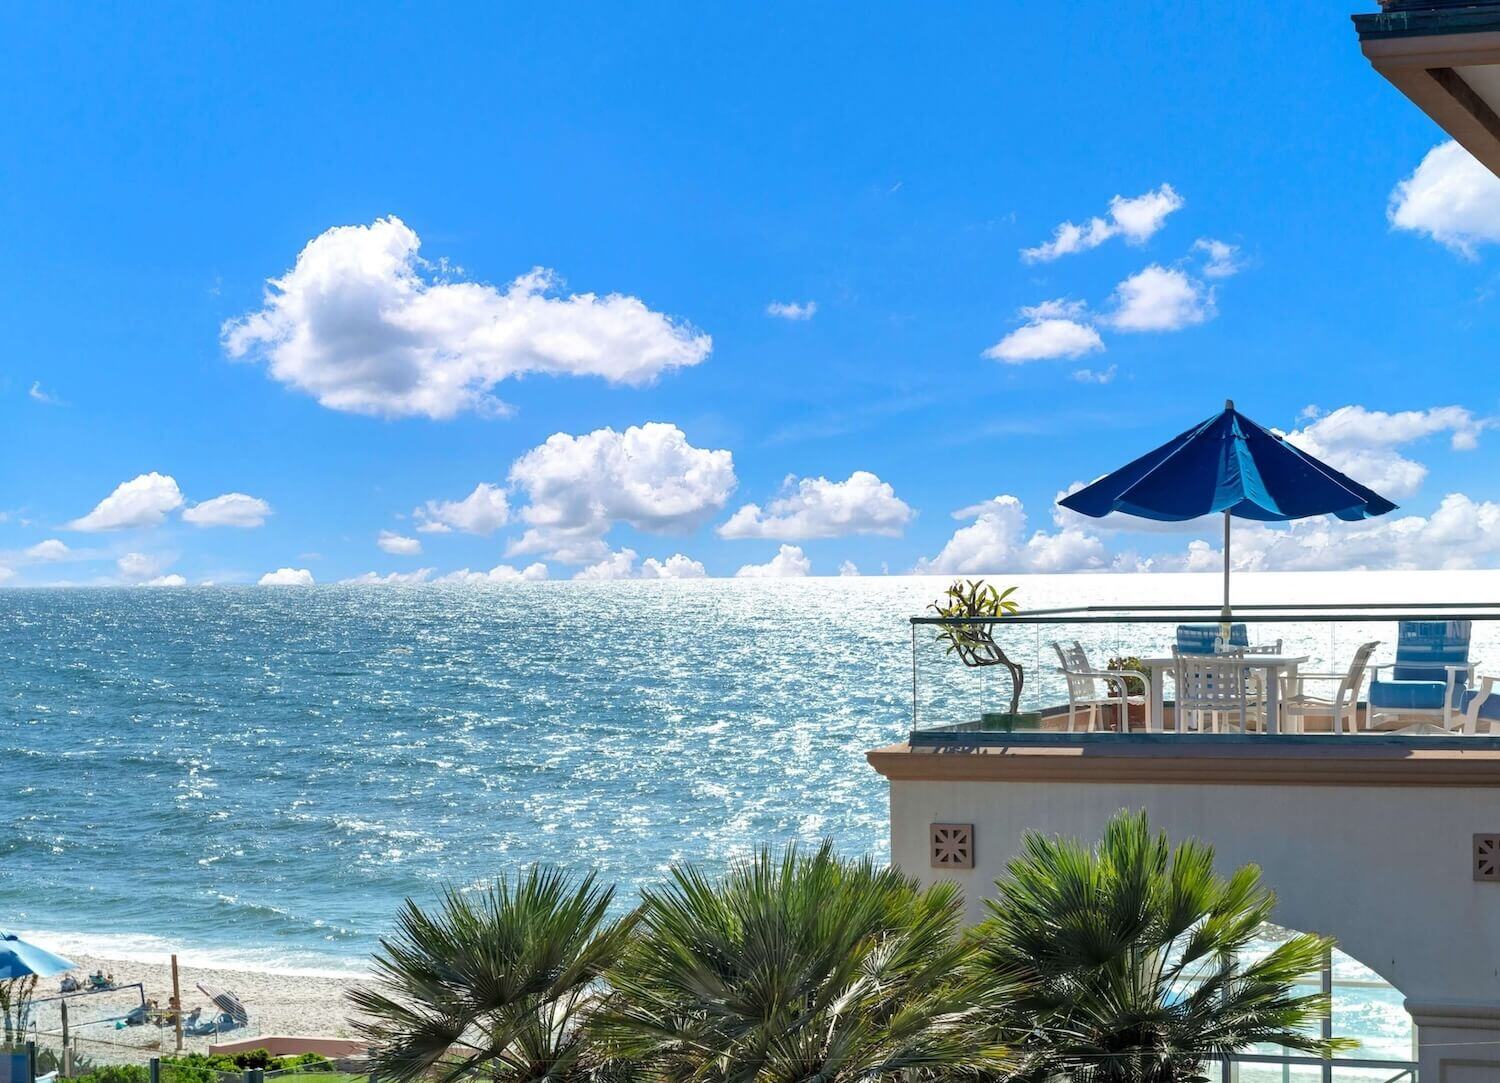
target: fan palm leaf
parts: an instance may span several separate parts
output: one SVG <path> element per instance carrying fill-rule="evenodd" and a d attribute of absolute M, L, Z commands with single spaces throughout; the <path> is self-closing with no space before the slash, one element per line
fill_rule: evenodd
<path fill-rule="evenodd" d="M 1123 814 L 1111 821 L 1096 849 L 1065 839 L 1029 835 L 989 905 L 989 917 L 972 932 L 973 965 L 1006 991 L 993 1005 L 999 1035 L 1017 1049 L 1017 1080 L 1069 1079 L 1077 1083 L 1172 1083 L 1200 1078 L 1205 1061 L 1261 1043 L 1278 1044 L 1312 1056 L 1329 1056 L 1352 1043 L 1322 1038 L 1311 1029 L 1330 1009 L 1326 995 L 1300 991 L 1321 966 L 1332 940 L 1305 934 L 1294 935 L 1261 958 L 1251 958 L 1247 950 L 1273 913 L 1275 898 L 1252 865 L 1220 877 L 1211 847 L 1190 840 L 1172 847 L 1164 834 L 1152 834 L 1145 815 Z"/>
<path fill-rule="evenodd" d="M 690 867 L 675 869 L 667 886 L 645 892 L 635 942 L 608 975 L 612 993 L 595 1021 L 597 1034 L 613 1054 L 640 1066 L 649 1080 L 718 1083 L 832 1083 L 860 1080 L 927 1080 L 1002 1066 L 1003 1056 L 978 1030 L 974 991 L 961 979 L 960 896 L 950 884 L 919 891 L 914 880 L 868 861 L 842 861 L 827 843 L 811 854 L 790 846 L 778 856 L 765 851 L 717 881 Z"/>
<path fill-rule="evenodd" d="M 622 951 L 630 922 L 608 919 L 613 890 L 599 886 L 592 875 L 578 881 L 554 869 L 532 868 L 513 882 L 503 878 L 481 892 L 447 891 L 431 912 L 408 900 L 398 913 L 396 933 L 383 941 L 373 963 L 374 981 L 350 993 L 358 1032 L 371 1043 L 373 1072 L 401 1083 L 421 1077 L 451 1083 L 479 1076 L 500 1082 L 581 1080 L 593 1066 L 582 1017 L 597 998 L 600 976 Z"/>

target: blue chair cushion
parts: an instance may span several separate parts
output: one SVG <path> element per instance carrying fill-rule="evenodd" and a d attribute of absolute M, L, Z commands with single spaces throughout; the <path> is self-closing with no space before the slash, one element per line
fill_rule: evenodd
<path fill-rule="evenodd" d="M 1182 624 L 1177 626 L 1177 650 L 1183 654 L 1198 654 L 1207 655 L 1213 653 L 1214 645 L 1220 634 L 1220 624 Z M 1243 623 L 1231 624 L 1229 646 L 1242 647 L 1248 646 L 1248 638 L 1247 625 Z"/>
<path fill-rule="evenodd" d="M 1396 657 L 1392 677 L 1397 681 L 1421 681 L 1446 680 L 1445 666 L 1465 665 L 1468 661 L 1472 622 L 1465 620 L 1434 621 L 1403 621 L 1399 624 Z"/>
<path fill-rule="evenodd" d="M 1368 702 L 1371 707 L 1416 710 L 1442 710 L 1447 683 L 1439 681 L 1417 680 L 1373 680 L 1370 686 Z M 1461 684 L 1455 686 L 1455 702 L 1461 699 L 1463 688 Z"/>
<path fill-rule="evenodd" d="M 1486 698 L 1479 708 L 1478 717 L 1484 719 L 1494 721 L 1500 721 L 1500 689 L 1496 689 Z M 1460 712 L 1466 713 L 1476 697 L 1480 694 L 1478 690 L 1470 690 L 1463 693 L 1460 699 Z"/>

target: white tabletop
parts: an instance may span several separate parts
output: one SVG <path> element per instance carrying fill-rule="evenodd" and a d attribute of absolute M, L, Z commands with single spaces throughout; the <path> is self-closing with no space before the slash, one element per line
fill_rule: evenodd
<path fill-rule="evenodd" d="M 1275 667 L 1304 664 L 1310 660 L 1310 656 L 1304 655 L 1241 654 L 1193 654 L 1181 656 L 1187 658 L 1201 658 L 1224 662 L 1237 662 L 1250 667 Z M 1171 665 L 1175 662 L 1176 656 L 1150 656 L 1140 660 L 1147 666 Z"/>

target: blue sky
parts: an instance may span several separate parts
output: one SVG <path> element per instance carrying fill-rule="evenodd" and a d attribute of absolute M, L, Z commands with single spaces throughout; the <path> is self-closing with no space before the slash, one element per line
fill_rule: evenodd
<path fill-rule="evenodd" d="M 1246 528 L 1242 559 L 1259 568 L 1500 564 L 1500 490 L 1492 469 L 1500 380 L 1494 373 L 1500 189 L 1364 62 L 1341 4 L 1218 5 L 1203 9 L 1074 5 L 680 7 L 403 7 L 8 11 L 0 204 L 5 220 L 0 559 L 6 583 L 254 581 L 281 568 L 294 580 L 534 569 L 532 575 L 776 572 L 1016 571 L 1212 566 L 1214 529 L 1145 533 L 1053 519 L 1053 498 L 1235 401 L 1399 500 L 1399 525 Z M 1066 254 L 1034 253 L 1070 221 L 1087 238 Z"/>

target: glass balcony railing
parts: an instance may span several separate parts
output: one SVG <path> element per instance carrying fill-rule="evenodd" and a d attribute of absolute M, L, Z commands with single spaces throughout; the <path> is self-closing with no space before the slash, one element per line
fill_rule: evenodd
<path fill-rule="evenodd" d="M 920 616 L 911 618 L 912 728 L 915 735 L 1038 730 L 1049 732 L 1398 736 L 1437 739 L 1477 738 L 1500 741 L 1500 604 L 1303 604 L 1237 606 L 1227 627 L 1221 623 L 1219 607 L 1194 605 L 1098 606 L 1027 610 L 1004 616 Z"/>

